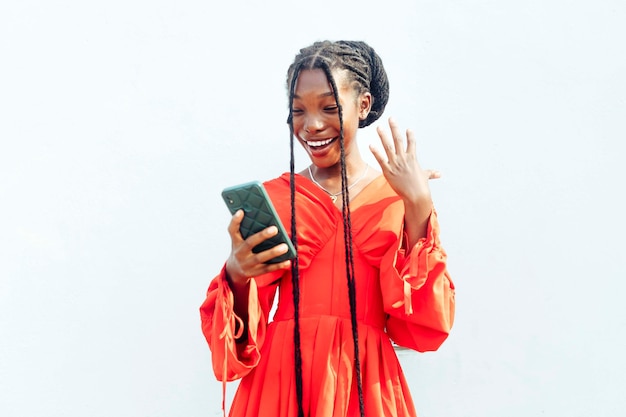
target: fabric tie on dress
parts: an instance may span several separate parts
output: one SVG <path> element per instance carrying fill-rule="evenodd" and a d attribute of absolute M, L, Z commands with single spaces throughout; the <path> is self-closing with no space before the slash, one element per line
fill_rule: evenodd
<path fill-rule="evenodd" d="M 234 343 L 234 341 L 242 336 L 245 327 L 242 319 L 236 315 L 230 306 L 234 303 L 234 295 L 223 286 L 221 296 L 226 299 L 229 299 L 230 303 L 220 303 L 222 307 L 222 316 L 224 319 L 224 327 L 218 338 L 224 341 L 224 351 L 228 352 L 230 344 Z M 225 354 L 223 363 L 222 384 L 222 409 L 224 417 L 226 417 L 225 408 L 226 391 L 227 385 L 228 363 L 228 356 Z M 233 334 L 232 328 L 238 328 L 237 333 Z"/>
<path fill-rule="evenodd" d="M 403 269 L 399 273 L 400 277 L 403 281 L 403 300 L 395 303 L 392 307 L 397 308 L 403 304 L 405 308 L 405 315 L 413 315 L 412 296 L 412 292 L 422 287 L 428 278 L 428 254 L 434 245 L 433 239 L 427 239 L 431 232 L 430 219 L 429 221 L 429 229 L 426 237 L 419 239 L 417 243 L 411 248 L 406 248 L 408 239 L 403 226 L 399 234 L 404 238 L 399 240 L 399 246 L 394 259 L 394 265 L 398 264 L 398 256 L 405 258 L 413 254 L 417 259 L 407 263 Z"/>

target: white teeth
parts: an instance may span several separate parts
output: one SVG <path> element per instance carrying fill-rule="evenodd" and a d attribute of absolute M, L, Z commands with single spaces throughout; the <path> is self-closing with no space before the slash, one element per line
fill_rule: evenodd
<path fill-rule="evenodd" d="M 331 138 L 333 139 L 329 139 L 320 141 L 306 141 L 307 145 L 313 147 L 319 147 L 324 146 L 330 143 L 335 138 Z"/>

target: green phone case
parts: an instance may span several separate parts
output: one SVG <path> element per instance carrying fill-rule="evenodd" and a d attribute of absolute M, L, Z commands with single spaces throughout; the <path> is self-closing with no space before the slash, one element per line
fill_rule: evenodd
<path fill-rule="evenodd" d="M 250 182 L 226 188 L 222 192 L 222 196 L 232 215 L 239 209 L 244 209 L 244 217 L 240 226 L 240 231 L 244 239 L 268 227 L 273 225 L 277 227 L 278 233 L 274 236 L 264 241 L 252 249 L 255 254 L 271 248 L 281 243 L 285 243 L 288 247 L 288 251 L 284 254 L 268 261 L 265 263 L 278 263 L 295 257 L 296 252 L 290 239 L 284 228 L 262 183 L 255 181 Z"/>

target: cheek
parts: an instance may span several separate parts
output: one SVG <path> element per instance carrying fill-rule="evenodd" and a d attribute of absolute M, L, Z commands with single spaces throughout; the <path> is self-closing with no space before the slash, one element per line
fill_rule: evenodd
<path fill-rule="evenodd" d="M 346 124 L 344 120 L 344 137 L 349 140 L 354 140 L 357 134 L 358 126 L 358 122 L 357 120 L 355 124 L 351 122 Z"/>
<path fill-rule="evenodd" d="M 300 131 L 301 133 L 302 127 L 302 123 L 298 120 L 301 118 L 294 118 L 292 123 L 294 135 L 298 135 Z"/>
<path fill-rule="evenodd" d="M 301 127 L 296 124 L 294 124 L 293 127 L 293 133 L 294 137 L 297 141 L 302 143 L 301 132 L 302 132 Z"/>

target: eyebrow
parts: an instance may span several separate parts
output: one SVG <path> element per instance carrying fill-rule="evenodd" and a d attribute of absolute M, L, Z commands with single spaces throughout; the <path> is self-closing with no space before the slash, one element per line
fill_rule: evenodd
<path fill-rule="evenodd" d="M 319 97 L 334 97 L 334 95 L 332 91 L 328 91 L 330 92 L 323 93 L 318 96 Z M 296 99 L 301 99 L 300 95 L 294 94 L 293 98 Z"/>

